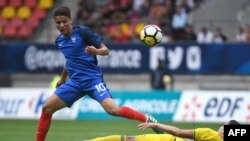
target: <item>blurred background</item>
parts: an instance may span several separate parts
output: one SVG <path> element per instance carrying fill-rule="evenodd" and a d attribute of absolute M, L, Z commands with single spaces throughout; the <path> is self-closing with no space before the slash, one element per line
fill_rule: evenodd
<path fill-rule="evenodd" d="M 54 41 L 59 34 L 53 22 L 53 11 L 56 7 L 64 5 L 70 7 L 74 25 L 84 25 L 88 26 L 99 34 L 103 36 L 104 42 L 110 49 L 110 55 L 105 57 L 98 56 L 98 62 L 104 73 L 104 78 L 116 101 L 120 105 L 127 105 L 142 112 L 151 114 L 162 122 L 176 125 L 182 128 L 192 128 L 204 126 L 216 129 L 223 123 L 231 119 L 235 119 L 242 123 L 249 123 L 250 119 L 250 7 L 250 0 L 108 0 L 0 0 L 0 140 L 13 141 L 30 141 L 34 140 L 37 121 L 40 115 L 42 105 L 50 94 L 53 93 L 56 83 L 65 63 L 65 59 L 55 45 Z M 137 131 L 136 122 L 124 120 L 108 116 L 96 102 L 87 97 L 78 101 L 69 109 L 63 109 L 54 115 L 55 120 L 48 135 L 48 140 L 73 141 L 78 141 L 98 136 L 114 134 L 136 134 L 151 133 L 151 131 Z M 159 45 L 150 48 L 144 45 L 139 39 L 140 30 L 147 24 L 154 24 L 160 27 L 164 35 L 162 41 Z"/>

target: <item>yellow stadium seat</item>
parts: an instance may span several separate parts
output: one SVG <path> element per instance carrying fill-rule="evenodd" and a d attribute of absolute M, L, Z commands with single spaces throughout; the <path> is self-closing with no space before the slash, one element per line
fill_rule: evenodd
<path fill-rule="evenodd" d="M 145 25 L 145 23 L 140 22 L 138 23 L 137 24 L 135 28 L 135 33 L 137 36 L 140 35 L 141 30 L 142 30 Z"/>
<path fill-rule="evenodd" d="M 127 36 L 132 36 L 133 33 L 131 32 L 131 28 L 129 24 L 127 23 L 122 23 L 120 26 L 122 33 Z"/>
<path fill-rule="evenodd" d="M 39 0 L 38 6 L 41 8 L 46 9 L 50 9 L 53 5 L 53 0 Z"/>
<path fill-rule="evenodd" d="M 30 8 L 26 6 L 21 6 L 23 7 L 18 8 L 17 15 L 19 18 L 24 19 L 28 19 L 31 15 L 31 9 Z"/>
<path fill-rule="evenodd" d="M 12 18 L 15 16 L 15 8 L 12 6 L 7 6 L 3 8 L 2 12 L 2 16 L 7 19 L 11 19 Z"/>

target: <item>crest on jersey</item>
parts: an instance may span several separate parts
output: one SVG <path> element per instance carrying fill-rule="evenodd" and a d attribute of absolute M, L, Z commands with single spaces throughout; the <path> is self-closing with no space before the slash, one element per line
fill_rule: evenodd
<path fill-rule="evenodd" d="M 72 42 L 75 43 L 76 41 L 76 37 L 71 37 Z"/>

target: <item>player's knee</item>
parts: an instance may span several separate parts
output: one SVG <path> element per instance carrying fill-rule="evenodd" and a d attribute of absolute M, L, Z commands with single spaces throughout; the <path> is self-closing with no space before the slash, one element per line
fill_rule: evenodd
<path fill-rule="evenodd" d="M 107 111 L 107 113 L 113 116 L 119 116 L 119 108 L 117 107 L 111 107 L 113 108 L 109 108 Z"/>
<path fill-rule="evenodd" d="M 42 108 L 42 112 L 50 115 L 54 113 L 56 111 L 54 111 L 52 106 L 49 104 L 44 104 Z"/>

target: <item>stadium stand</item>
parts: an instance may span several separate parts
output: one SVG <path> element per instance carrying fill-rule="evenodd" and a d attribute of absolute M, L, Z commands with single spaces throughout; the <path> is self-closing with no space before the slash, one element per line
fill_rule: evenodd
<path fill-rule="evenodd" d="M 2 26 L 0 24 L 0 36 L 2 33 Z"/>
<path fill-rule="evenodd" d="M 31 7 L 29 8 L 34 8 L 37 4 L 37 0 L 24 0 L 24 6 Z"/>
<path fill-rule="evenodd" d="M 32 34 L 32 28 L 31 28 L 28 26 L 20 26 L 18 31 L 18 35 L 17 36 L 21 38 L 25 38 L 31 36 Z"/>
<path fill-rule="evenodd" d="M 5 18 L 1 15 L 0 16 L 0 24 L 3 25 L 7 24 L 7 19 Z"/>
<path fill-rule="evenodd" d="M 242 25 L 246 25 L 250 23 L 250 17 L 249 19 L 250 9 L 250 1 L 244 1 L 246 2 L 242 4 L 242 7 L 241 7 L 239 12 L 238 13 L 237 19 L 241 22 L 239 23 L 242 23 Z"/>
<path fill-rule="evenodd" d="M 45 0 L 0 0 L 1 14 L 0 16 L 2 29 L 5 30 L 4 26 L 14 18 L 19 17 L 24 23 L 16 26 L 15 30 L 19 30 L 19 26 L 30 26 L 32 34 L 27 34 L 26 39 L 27 39 L 33 35 L 37 35 L 35 41 L 52 43 L 57 33 L 51 25 L 47 28 L 40 26 L 41 30 L 36 31 L 37 27 L 42 24 L 42 22 L 47 20 L 51 23 L 51 18 L 44 18 L 50 14 L 50 10 L 58 3 L 71 7 L 72 11 L 72 15 L 77 15 L 73 18 L 76 24 L 85 24 L 90 26 L 104 36 L 107 41 L 122 42 L 138 42 L 138 32 L 143 25 L 151 23 L 159 25 L 162 29 L 165 36 L 164 37 L 162 42 L 168 43 L 174 41 L 186 41 L 188 37 L 186 27 L 190 25 L 192 26 L 194 30 L 193 34 L 197 35 L 201 27 L 205 26 L 212 32 L 214 32 L 215 27 L 219 27 L 224 32 L 223 34 L 228 37 L 228 42 L 235 41 L 235 35 L 239 27 L 242 26 L 241 23 L 247 23 L 245 16 L 249 5 L 247 1 L 245 0 L 238 2 L 231 0 L 228 2 L 225 0 L 164 0 L 166 1 L 158 0 L 154 1 L 150 0 L 143 1 L 121 0 L 121 3 L 111 0 L 96 1 L 84 0 L 74 0 L 69 2 L 65 1 Z M 175 7 L 180 7 L 182 12 L 181 13 L 188 16 L 188 18 L 180 19 L 175 11 Z M 179 22 L 183 22 L 186 26 L 176 27 Z M 19 38 L 18 34 L 7 38 Z M 2 36 L 5 37 L 6 32 L 2 30 Z M 220 11 L 219 14 L 215 14 L 214 11 Z M 243 17 L 244 20 L 238 20 Z M 79 1 L 78 7 L 76 6 Z M 117 32 L 113 32 L 114 29 Z"/>
<path fill-rule="evenodd" d="M 34 41 L 38 43 L 40 42 L 45 43 L 53 43 L 55 38 L 58 33 L 53 27 L 53 19 L 51 17 L 45 18 L 50 14 L 50 10 L 56 5 L 56 1 L 50 0 L 46 1 L 40 0 L 23 0 L 21 4 L 17 7 L 8 3 L 11 1 L 4 0 L 0 0 L 1 13 L 0 18 L 0 35 L 9 38 L 28 38 L 34 35 L 34 31 L 39 27 L 39 32 Z M 126 42 L 135 41 L 140 30 L 150 19 L 149 18 L 150 10 L 152 5 L 147 5 L 147 3 L 140 3 L 137 1 L 142 8 L 136 9 L 136 3 L 132 3 L 132 7 L 131 5 L 122 10 L 119 7 L 117 3 L 112 3 L 116 8 L 101 16 L 100 16 L 98 12 L 105 12 L 105 9 L 99 10 L 94 14 L 89 17 L 77 17 L 84 19 L 84 21 L 75 17 L 76 23 L 83 24 L 88 24 L 88 20 L 93 20 L 92 23 L 99 23 L 93 28 L 99 31 L 107 37 L 107 41 L 114 41 L 114 39 L 119 42 L 123 40 Z M 189 7 L 188 11 L 189 17 L 188 23 L 191 24 L 194 29 L 194 34 L 198 33 L 200 27 L 207 26 L 212 33 L 213 31 L 213 27 L 220 26 L 223 32 L 229 37 L 229 41 L 231 42 L 238 28 L 238 24 L 227 22 L 226 18 L 231 19 L 244 4 L 245 6 L 245 11 L 241 11 L 244 18 L 248 16 L 249 11 L 247 7 L 249 7 L 245 0 L 239 1 L 230 0 L 230 3 L 226 0 L 208 0 L 211 3 L 205 2 L 206 0 L 194 0 L 193 7 L 185 3 L 185 7 Z M 223 76 L 185 76 L 181 75 L 179 76 L 175 76 L 176 80 L 175 89 L 187 89 L 191 88 L 204 89 L 218 89 L 229 88 L 236 89 L 250 89 L 248 85 L 250 80 L 247 76 L 233 76 L 229 75 Z M 143 75 L 138 79 L 134 80 L 132 75 L 131 77 L 119 75 L 114 77 L 108 76 L 107 80 L 112 88 L 125 88 L 134 87 L 144 89 L 149 89 L 149 79 L 147 75 Z M 13 85 L 18 87 L 22 86 L 27 87 L 45 86 L 50 82 L 51 76 L 43 77 L 38 79 L 36 75 L 33 76 L 21 74 L 15 74 L 11 77 L 14 82 Z M 168 8 L 166 9 L 168 15 L 160 14 L 162 16 L 170 17 L 165 22 L 162 28 L 168 27 L 172 16 L 174 12 L 173 9 L 175 5 L 174 1 L 166 0 L 165 6 Z M 69 6 L 72 10 L 72 15 L 74 15 L 82 9 L 77 9 L 77 3 L 81 0 L 73 0 L 71 1 L 60 1 L 60 4 Z M 118 15 L 111 16 L 112 13 L 116 13 L 120 11 L 127 12 L 125 23 L 118 21 L 109 21 L 108 18 L 118 18 L 115 16 L 124 16 L 122 12 Z M 126 38 L 115 37 L 114 32 L 109 31 L 119 29 L 120 29 L 118 35 L 123 32 Z M 114 2 L 111 0 L 103 0 L 102 3 L 98 4 L 99 7 L 108 6 L 103 8 L 108 8 L 109 2 Z M 171 29 L 167 29 L 166 33 L 171 39 Z M 134 31 L 136 35 L 128 35 L 126 31 Z M 30 79 L 30 83 L 22 83 L 22 80 Z M 46 25 L 52 25 L 44 27 L 40 25 L 46 20 Z M 201 19 L 203 17 L 209 18 L 209 22 Z M 228 28 L 229 24 L 233 24 L 235 28 Z M 27 12 L 26 14 L 22 15 L 21 9 Z M 105 21 L 104 23 L 97 22 L 94 20 Z M 219 79 L 221 81 L 220 85 L 216 85 L 218 81 Z M 87 10 L 91 10 L 90 7 L 83 7 Z M 128 83 L 128 79 L 136 83 Z M 138 19 L 137 14 L 141 16 L 142 18 Z M 176 0 L 177 4 L 182 0 Z M 222 14 L 213 13 L 215 11 Z M 233 20 L 237 23 L 237 18 Z M 131 4 L 131 1 L 126 1 Z M 95 2 L 90 0 L 89 2 Z M 138 12 L 138 14 L 132 12 Z M 126 22 L 130 20 L 132 22 Z"/>
<path fill-rule="evenodd" d="M 234 41 L 235 35 L 238 29 L 238 27 L 243 26 L 241 25 L 245 26 L 239 18 L 240 14 L 244 15 L 244 11 L 241 10 L 246 9 L 249 7 L 249 1 L 247 0 L 238 1 L 230 0 L 214 0 L 214 1 L 191 13 L 190 17 L 192 17 L 190 21 L 193 25 L 195 29 L 195 30 L 199 30 L 201 26 L 206 26 L 212 29 L 217 26 L 220 26 L 227 36 L 229 37 L 230 41 Z"/>
<path fill-rule="evenodd" d="M 4 7 L 7 3 L 7 0 L 0 0 L 0 7 Z"/>
<path fill-rule="evenodd" d="M 12 37 L 16 36 L 17 26 L 13 25 L 6 25 L 2 28 L 4 28 L 3 36 L 9 38 L 7 37 Z"/>
<path fill-rule="evenodd" d="M 36 29 L 39 25 L 39 20 L 38 20 L 35 18 L 28 18 L 25 22 L 25 24 L 30 25 L 28 26 L 32 29 Z"/>
<path fill-rule="evenodd" d="M 18 27 L 23 25 L 23 21 L 20 17 L 16 16 L 17 17 L 14 17 L 10 20 L 9 20 L 8 24 L 13 25 Z"/>
<path fill-rule="evenodd" d="M 16 11 L 15 7 L 14 7 L 10 5 L 6 6 L 5 5 L 2 9 L 2 13 L 1 13 L 3 17 L 4 18 L 8 20 L 14 17 L 15 15 L 15 11 Z"/>
<path fill-rule="evenodd" d="M 22 5 L 22 0 L 10 0 L 9 3 L 10 6 L 18 7 Z"/>
<path fill-rule="evenodd" d="M 31 13 L 31 8 L 27 6 L 21 6 L 23 7 L 19 7 L 17 13 L 17 17 L 18 17 L 25 20 L 26 19 L 30 17 Z"/>
<path fill-rule="evenodd" d="M 10 38 L 15 39 L 22 38 L 22 39 L 31 37 L 31 36 L 40 24 L 42 20 L 46 17 L 47 13 L 54 5 L 54 0 L 9 0 L 11 1 L 4 0 L 0 0 L 1 13 L 0 18 L 1 29 L 3 30 L 2 33 L 3 38 Z"/>
<path fill-rule="evenodd" d="M 38 7 L 40 7 L 40 8 L 48 10 L 48 9 L 52 8 L 53 4 L 53 0 L 39 0 Z"/>

